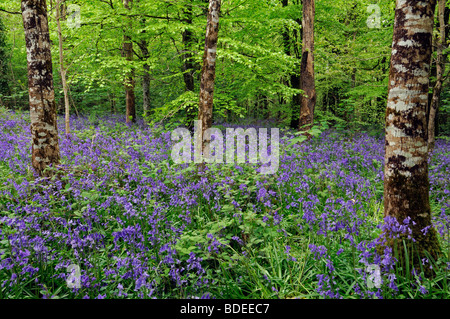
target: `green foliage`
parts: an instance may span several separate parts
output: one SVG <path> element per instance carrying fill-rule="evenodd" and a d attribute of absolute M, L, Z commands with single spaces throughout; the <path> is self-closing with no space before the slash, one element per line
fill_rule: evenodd
<path fill-rule="evenodd" d="M 366 21 L 370 14 L 365 10 L 374 1 L 354 0 L 352 1 L 318 1 L 316 10 L 318 20 L 316 38 L 316 85 L 318 89 L 318 108 L 330 112 L 348 122 L 359 122 L 359 125 L 378 124 L 384 123 L 384 110 L 386 106 L 389 64 L 394 14 L 394 8 L 391 1 L 377 1 L 381 9 L 381 29 L 367 27 Z"/>
<path fill-rule="evenodd" d="M 191 91 L 186 91 L 177 98 L 165 104 L 164 106 L 154 109 L 152 114 L 148 116 L 148 120 L 154 123 L 164 123 L 169 125 L 165 128 L 173 128 L 179 125 L 189 126 L 189 114 L 198 114 L 199 96 Z M 233 98 L 224 93 L 214 93 L 214 101 L 213 110 L 216 121 L 221 119 L 225 120 L 229 117 L 233 117 L 243 118 L 246 110 L 238 106 Z"/>
<path fill-rule="evenodd" d="M 73 113 L 88 114 L 125 113 L 124 75 L 131 70 L 135 71 L 137 113 L 142 115 L 142 78 L 145 64 L 150 68 L 150 100 L 152 111 L 151 123 L 164 119 L 171 126 L 187 124 L 197 112 L 197 105 L 204 43 L 207 3 L 203 0 L 184 0 L 169 2 L 162 0 L 134 1 L 131 10 L 124 9 L 121 0 L 103 1 L 78 0 L 66 2 L 81 5 L 81 28 L 70 28 L 66 23 L 62 23 L 64 57 L 68 68 L 69 95 Z M 278 124 L 288 125 L 292 114 L 292 97 L 302 91 L 291 86 L 291 75 L 300 73 L 302 1 L 290 0 L 284 8 L 281 1 L 227 0 L 222 5 L 216 67 L 214 118 L 216 122 L 240 120 L 244 116 L 249 119 L 276 118 Z M 381 27 L 370 29 L 366 23 L 370 14 L 366 8 L 375 2 L 370 0 L 334 1 L 316 0 L 315 35 L 315 72 L 317 96 L 316 119 L 323 114 L 330 118 L 330 126 L 340 128 L 363 129 L 383 126 L 387 94 L 389 66 L 395 3 L 387 0 L 376 1 L 381 10 Z M 22 24 L 20 15 L 0 14 L 0 52 L 0 91 L 2 103 L 9 107 L 27 109 L 27 77 L 25 44 L 20 28 L 15 27 Z M 192 57 L 195 90 L 191 95 L 186 93 L 183 78 L 183 50 L 188 50 Z M 52 46 L 56 101 L 62 114 L 63 95 L 58 62 L 58 45 Z M 442 111 L 438 120 L 438 129 L 441 134 L 450 133 L 446 97 L 442 99 Z M 132 38 L 135 53 L 132 61 L 127 61 L 121 54 L 124 34 Z M 57 38 L 54 7 L 48 4 L 48 10 L 51 38 L 54 44 L 58 42 Z M 10 11 L 21 11 L 18 2 L 7 0 L 1 6 Z M 191 32 L 191 42 L 184 44 L 182 34 L 187 30 Z M 145 57 L 140 44 L 146 42 L 149 55 Z M 287 48 L 284 37 L 289 36 L 290 41 Z M 182 118 L 189 113 L 190 119 Z M 187 13 L 192 9 L 192 17 Z M 5 68 L 10 61 L 11 67 Z"/>
<path fill-rule="evenodd" d="M 188 126 L 190 120 L 187 118 L 187 114 L 195 113 L 198 108 L 198 101 L 199 97 L 195 93 L 191 91 L 186 91 L 177 98 L 165 104 L 164 106 L 156 108 L 152 111 L 154 114 L 149 115 L 148 119 L 153 123 L 162 123 L 169 119 L 170 122 L 169 127 L 175 127 L 178 125 L 183 125 Z"/>
<path fill-rule="evenodd" d="M 214 118 L 216 121 L 232 119 L 233 118 L 245 118 L 246 110 L 242 106 L 238 106 L 234 98 L 230 96 L 225 93 L 218 92 L 214 94 L 214 104 L 213 106 Z"/>

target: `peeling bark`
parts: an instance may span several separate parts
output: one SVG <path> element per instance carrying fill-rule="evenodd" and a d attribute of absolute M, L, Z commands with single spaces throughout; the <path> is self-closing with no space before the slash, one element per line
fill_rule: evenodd
<path fill-rule="evenodd" d="M 209 134 L 205 134 L 205 131 L 212 126 L 213 117 L 213 98 L 215 79 L 216 56 L 218 36 L 219 26 L 219 18 L 221 2 L 220 0 L 209 0 L 209 10 L 207 19 L 207 23 L 205 41 L 205 46 L 203 58 L 203 66 L 201 74 L 200 96 L 198 120 L 201 121 L 202 129 L 199 133 L 201 132 L 203 138 L 202 147 L 202 151 L 205 157 L 209 154 L 209 150 L 210 138 Z"/>
<path fill-rule="evenodd" d="M 126 75 L 124 80 L 125 84 L 126 98 L 126 123 L 136 122 L 135 98 L 135 94 L 134 90 L 135 86 L 134 75 L 134 69 Z M 133 46 L 130 37 L 125 33 L 123 43 L 123 55 L 126 59 L 126 60 L 131 62 L 133 59 Z M 131 10 L 132 0 L 123 0 L 124 7 L 129 10 Z M 130 26 L 129 30 L 132 30 L 131 20 L 129 21 Z"/>
<path fill-rule="evenodd" d="M 301 98 L 300 120 L 299 127 L 302 130 L 307 130 L 312 126 L 313 122 L 314 110 L 316 102 L 316 95 L 314 73 L 314 28 L 315 6 L 315 0 L 303 0 L 302 35 L 303 40 L 301 69 L 300 88 L 304 93 Z"/>
<path fill-rule="evenodd" d="M 436 1 L 397 0 L 389 80 L 389 90 L 386 114 L 386 134 L 384 180 L 384 215 L 395 217 L 401 225 L 407 217 L 411 218 L 412 237 L 417 241 L 414 245 L 418 252 L 410 261 L 418 268 L 420 261 L 417 256 L 425 258 L 424 250 L 429 252 L 433 258 L 437 258 L 440 250 L 436 232 L 432 226 L 425 236 L 422 231 L 426 227 L 431 226 L 431 213 L 429 201 L 429 192 L 426 111 L 428 100 L 429 76 L 430 69 L 432 36 Z M 398 249 L 402 263 L 405 262 L 403 243 L 390 239 L 389 244 Z M 410 240 L 405 239 L 410 248 L 412 244 Z"/>
<path fill-rule="evenodd" d="M 46 177 L 50 176 L 51 172 L 44 170 L 50 165 L 54 166 L 60 163 L 60 155 L 58 139 L 57 120 L 56 106 L 54 92 L 52 68 L 51 46 L 50 41 L 46 5 L 46 0 L 22 0 L 21 7 L 25 36 L 27 54 L 29 97 L 31 126 L 32 148 L 32 165 L 39 176 Z"/>

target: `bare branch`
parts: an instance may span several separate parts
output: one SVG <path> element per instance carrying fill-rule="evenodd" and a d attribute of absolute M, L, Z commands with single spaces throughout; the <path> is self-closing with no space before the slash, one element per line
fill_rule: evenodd
<path fill-rule="evenodd" d="M 16 14 L 20 15 L 22 14 L 21 12 L 9 11 L 5 9 L 1 8 L 0 7 L 0 12 L 4 12 L 10 14 Z"/>

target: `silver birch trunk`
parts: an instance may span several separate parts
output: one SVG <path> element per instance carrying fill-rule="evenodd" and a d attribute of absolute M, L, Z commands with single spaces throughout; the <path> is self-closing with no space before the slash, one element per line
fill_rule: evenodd
<path fill-rule="evenodd" d="M 429 199 L 428 159 L 426 112 L 428 101 L 429 78 L 432 47 L 432 36 L 436 1 L 397 0 L 389 80 L 389 89 L 386 116 L 386 128 L 384 182 L 384 215 L 394 217 L 401 225 L 407 217 L 411 219 L 409 225 L 412 231 L 412 237 L 417 241 L 413 244 L 418 253 L 409 255 L 409 263 L 418 267 L 426 251 L 434 258 L 438 257 L 440 248 L 435 231 L 431 223 L 431 213 Z M 406 261 L 402 239 L 406 240 L 408 249 L 412 248 L 412 242 L 405 237 L 400 239 L 388 238 L 388 244 L 398 251 L 400 260 L 403 265 Z M 430 227 L 428 231 L 424 232 L 425 227 Z"/>
<path fill-rule="evenodd" d="M 24 28 L 27 56 L 30 112 L 31 126 L 32 150 L 32 166 L 39 175 L 45 177 L 52 175 L 46 168 L 51 165 L 54 166 L 58 165 L 60 161 L 60 155 L 57 124 L 57 114 L 54 91 L 52 67 L 51 46 L 48 25 L 46 2 L 45 0 L 21 0 L 21 9 Z"/>

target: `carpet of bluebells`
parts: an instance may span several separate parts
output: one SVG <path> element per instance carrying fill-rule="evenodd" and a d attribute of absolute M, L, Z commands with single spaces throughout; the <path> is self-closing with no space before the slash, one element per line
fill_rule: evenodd
<path fill-rule="evenodd" d="M 382 232 L 408 232 L 408 221 L 383 220 L 383 172 L 384 136 L 326 130 L 319 136 L 300 144 L 289 144 L 293 136 L 289 131 L 282 131 L 280 165 L 278 172 L 272 175 L 258 174 L 259 164 L 212 164 L 199 176 L 195 164 L 174 164 L 171 159 L 172 133 L 150 127 L 141 122 L 129 127 L 119 117 L 71 118 L 72 135 L 65 137 L 62 118 L 59 123 L 62 164 L 59 177 L 49 181 L 36 178 L 31 169 L 29 114 L 0 113 L 0 284 L 0 298 L 313 298 L 449 298 L 447 286 L 450 275 L 448 259 L 450 218 L 450 140 L 439 139 L 430 163 L 431 203 L 433 219 L 445 255 L 442 260 L 422 260 L 422 267 L 435 267 L 437 275 L 431 279 L 424 278 L 423 273 L 395 268 L 395 253 L 387 249 L 379 256 L 375 250 Z M 81 270 L 78 282 L 74 264 Z"/>

